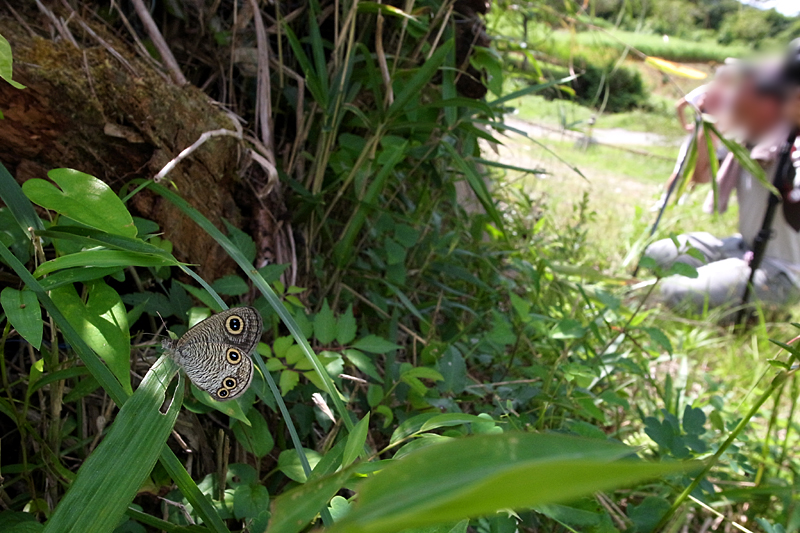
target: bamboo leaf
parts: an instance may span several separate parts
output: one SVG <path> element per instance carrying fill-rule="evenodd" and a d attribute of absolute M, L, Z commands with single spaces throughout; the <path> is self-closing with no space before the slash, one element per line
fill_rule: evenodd
<path fill-rule="evenodd" d="M 362 483 L 358 489 L 359 497 L 352 510 L 331 530 L 336 533 L 389 533 L 405 529 L 429 526 L 493 513 L 503 509 L 519 509 L 547 503 L 567 501 L 596 492 L 686 469 L 686 465 L 678 463 L 662 464 L 620 459 L 633 455 L 633 449 L 615 443 L 550 434 L 504 433 L 449 440 L 430 445 L 394 462 Z"/>
<path fill-rule="evenodd" d="M 105 438 L 79 469 L 77 476 L 45 525 L 45 533 L 64 532 L 97 533 L 111 531 L 118 525 L 129 504 L 154 466 L 176 421 L 181 406 L 184 387 L 181 378 L 171 397 L 166 396 L 169 406 L 164 414 L 160 409 L 165 400 L 167 386 L 178 371 L 177 364 L 167 357 L 163 357 L 152 367 L 137 390 L 121 408 Z"/>

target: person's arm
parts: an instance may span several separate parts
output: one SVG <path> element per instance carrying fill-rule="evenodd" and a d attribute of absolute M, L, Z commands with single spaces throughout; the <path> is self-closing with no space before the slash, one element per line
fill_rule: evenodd
<path fill-rule="evenodd" d="M 694 127 L 694 122 L 690 123 L 692 124 L 687 123 L 684 113 L 685 108 L 690 105 L 685 97 L 679 100 L 675 105 L 677 116 L 681 125 L 683 129 L 689 132 L 693 131 Z"/>

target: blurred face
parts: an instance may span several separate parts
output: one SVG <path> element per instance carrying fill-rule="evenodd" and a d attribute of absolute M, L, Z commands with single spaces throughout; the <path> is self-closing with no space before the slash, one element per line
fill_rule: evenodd
<path fill-rule="evenodd" d="M 751 76 L 740 81 L 732 96 L 731 103 L 731 118 L 733 126 L 744 133 L 746 142 L 756 142 L 775 127 L 781 119 L 781 102 L 773 96 L 763 94 L 757 90 L 755 81 Z"/>

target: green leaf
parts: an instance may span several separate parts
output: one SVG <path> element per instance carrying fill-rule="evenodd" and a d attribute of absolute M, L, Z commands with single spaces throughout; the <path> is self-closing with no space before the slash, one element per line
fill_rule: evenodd
<path fill-rule="evenodd" d="M 667 276 L 676 275 L 682 276 L 694 279 L 698 277 L 698 273 L 695 267 L 681 262 L 675 262 L 668 270 L 666 273 Z"/>
<path fill-rule="evenodd" d="M 258 516 L 261 512 L 269 510 L 269 495 L 267 489 L 257 481 L 251 484 L 241 485 L 235 489 L 233 496 L 233 514 L 237 519 L 254 518 Z"/>
<path fill-rule="evenodd" d="M 568 318 L 560 320 L 551 331 L 550 337 L 554 339 L 574 339 L 581 338 L 586 332 L 586 328 L 583 327 L 580 321 Z"/>
<path fill-rule="evenodd" d="M 362 372 L 379 382 L 382 383 L 383 379 L 378 372 L 376 365 L 368 355 L 358 350 L 352 349 L 346 349 L 342 352 L 346 359 Z"/>
<path fill-rule="evenodd" d="M 128 393 L 132 392 L 129 371 L 130 373 L 130 336 L 126 310 L 118 293 L 101 280 L 87 281 L 88 297 L 85 305 L 73 286 L 64 286 L 51 291 L 51 297 L 56 305 L 85 342 L 103 359 Z"/>
<path fill-rule="evenodd" d="M 26 238 L 31 239 L 27 234 L 28 228 L 33 228 L 37 230 L 43 229 L 43 223 L 36 213 L 31 203 L 23 193 L 21 188 L 3 164 L 0 162 L 0 196 L 16 221 L 19 226 L 19 229 L 26 233 Z"/>
<path fill-rule="evenodd" d="M 278 463 L 278 469 L 291 479 L 300 483 L 305 483 L 307 478 L 302 466 L 298 452 L 293 449 L 282 451 L 279 456 Z M 304 453 L 312 470 L 318 464 L 322 457 L 317 451 L 303 448 Z"/>
<path fill-rule="evenodd" d="M 387 258 L 387 263 L 390 265 L 401 264 L 405 262 L 406 256 L 406 249 L 390 237 L 386 237 L 384 241 L 384 248 Z"/>
<path fill-rule="evenodd" d="M 375 335 L 368 335 L 368 336 L 361 338 L 352 345 L 353 348 L 371 353 L 382 354 L 395 350 L 400 349 L 401 347 L 382 338 Z"/>
<path fill-rule="evenodd" d="M 669 339 L 666 335 L 661 329 L 654 327 L 649 327 L 645 328 L 642 328 L 650 337 L 653 342 L 661 347 L 670 354 L 674 353 L 673 352 L 673 348 Z"/>
<path fill-rule="evenodd" d="M 26 87 L 12 79 L 13 61 L 11 46 L 7 40 L 0 34 L 0 77 L 17 89 L 23 89 Z"/>
<path fill-rule="evenodd" d="M 233 296 L 239 296 L 249 292 L 249 287 L 243 278 L 237 275 L 232 274 L 218 279 L 211 284 L 212 288 L 219 294 Z"/>
<path fill-rule="evenodd" d="M 357 331 L 357 325 L 354 317 L 352 304 L 350 304 L 344 314 L 339 317 L 336 328 L 336 341 L 343 346 L 352 342 L 356 335 Z"/>
<path fill-rule="evenodd" d="M 348 468 L 319 479 L 313 479 L 312 483 L 301 485 L 278 496 L 272 503 L 272 516 L 267 533 L 298 533 L 305 528 L 308 524 L 341 488 L 344 484 L 353 474 L 353 468 Z"/>
<path fill-rule="evenodd" d="M 246 233 L 230 223 L 226 219 L 222 219 L 228 232 L 229 238 L 233 244 L 244 256 L 249 264 L 252 264 L 256 256 L 256 245 L 252 238 Z"/>
<path fill-rule="evenodd" d="M 280 374 L 279 384 L 282 396 L 284 396 L 296 387 L 299 382 L 300 373 L 290 370 L 285 370 Z"/>
<path fill-rule="evenodd" d="M 251 425 L 249 426 L 237 420 L 233 423 L 232 427 L 234 435 L 239 443 L 249 452 L 259 458 L 263 457 L 270 453 L 274 447 L 274 441 L 269 429 L 266 421 L 261 413 L 254 407 L 248 411 L 246 416 Z"/>
<path fill-rule="evenodd" d="M 160 410 L 165 401 L 167 387 L 178 371 L 177 365 L 167 357 L 163 357 L 148 372 L 137 390 L 123 405 L 105 437 L 79 469 L 76 477 L 45 526 L 45 532 L 79 531 L 83 532 L 112 531 L 120 522 L 127 508 L 152 470 L 164 447 L 180 411 L 184 387 L 181 378 L 171 397 L 167 396 L 168 408 L 163 414 Z"/>
<path fill-rule="evenodd" d="M 36 295 L 30 290 L 19 291 L 10 287 L 5 287 L 0 294 L 0 301 L 10 323 L 22 337 L 38 350 L 40 350 L 43 332 L 43 322 L 41 312 Z"/>
<path fill-rule="evenodd" d="M 706 414 L 699 408 L 694 408 L 687 404 L 684 410 L 682 425 L 685 432 L 691 435 L 703 435 L 706 431 L 704 425 L 706 421 Z"/>
<path fill-rule="evenodd" d="M 520 509 L 542 504 L 569 501 L 593 493 L 683 470 L 687 466 L 680 464 L 662 464 L 620 459 L 633 454 L 633 449 L 613 443 L 551 434 L 506 433 L 451 440 L 428 446 L 390 464 L 360 485 L 358 500 L 349 514 L 331 530 L 335 533 L 389 533 L 415 527 L 422 527 L 490 514 L 503 509 Z"/>
<path fill-rule="evenodd" d="M 330 344 L 336 338 L 336 320 L 332 311 L 328 304 L 327 298 L 325 299 L 321 309 L 314 318 L 314 335 L 319 342 L 324 345 Z"/>
<path fill-rule="evenodd" d="M 76 170 L 62 168 L 49 171 L 47 176 L 59 186 L 57 187 L 44 179 L 31 179 L 22 184 L 23 192 L 32 202 L 94 228 L 106 232 L 134 238 L 138 232 L 130 214 L 120 198 L 102 181 L 92 176 Z"/>
<path fill-rule="evenodd" d="M 358 422 L 348 436 L 347 441 L 343 455 L 342 466 L 346 468 L 355 461 L 364 449 L 365 444 L 369 428 L 370 413 L 368 411 L 365 416 Z"/>
<path fill-rule="evenodd" d="M 654 530 L 662 518 L 670 508 L 670 503 L 662 497 L 650 496 L 646 496 L 639 505 L 630 504 L 627 509 L 628 517 L 634 522 L 636 533 L 648 533 Z"/>
<path fill-rule="evenodd" d="M 43 263 L 33 272 L 34 276 L 38 278 L 59 270 L 77 267 L 117 267 L 140 266 L 144 267 L 173 266 L 179 264 L 172 258 L 161 255 L 145 254 L 115 250 L 87 250 L 53 259 Z"/>
<path fill-rule="evenodd" d="M 206 392 L 201 390 L 192 383 L 191 388 L 192 396 L 202 403 L 246 425 L 251 425 L 242 408 L 242 398 L 224 402 L 215 400 Z"/>

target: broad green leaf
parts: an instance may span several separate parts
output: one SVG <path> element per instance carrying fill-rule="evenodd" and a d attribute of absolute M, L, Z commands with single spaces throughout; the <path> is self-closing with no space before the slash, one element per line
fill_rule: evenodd
<path fill-rule="evenodd" d="M 13 63 L 12 51 L 9 42 L 0 34 L 0 77 L 17 89 L 23 89 L 26 87 L 12 79 Z"/>
<path fill-rule="evenodd" d="M 305 528 L 308 524 L 341 488 L 344 484 L 353 474 L 354 468 L 349 468 L 329 475 L 319 479 L 313 479 L 313 482 L 301 485 L 282 494 L 272 501 L 272 516 L 267 533 L 298 533 Z"/>
<path fill-rule="evenodd" d="M 330 344 L 335 339 L 337 322 L 331 309 L 328 304 L 327 299 L 325 299 L 322 307 L 314 318 L 314 335 L 319 342 L 324 345 Z"/>
<path fill-rule="evenodd" d="M 5 287 L 0 294 L 0 301 L 10 323 L 22 337 L 38 350 L 40 349 L 43 332 L 43 321 L 39 304 L 35 294 L 29 290 L 20 291 L 10 287 Z"/>
<path fill-rule="evenodd" d="M 278 469 L 291 479 L 300 483 L 305 483 L 306 479 L 306 475 L 302 467 L 299 455 L 297 451 L 293 449 L 281 451 L 278 461 Z M 312 470 L 320 461 L 322 457 L 319 453 L 313 450 L 303 448 L 305 456 Z"/>
<path fill-rule="evenodd" d="M 69 531 L 80 532 L 112 531 L 120 522 L 124 513 L 147 477 L 161 454 L 180 411 L 184 387 L 181 378 L 171 397 L 167 396 L 168 408 L 163 414 L 160 410 L 165 401 L 167 387 L 178 371 L 177 365 L 167 357 L 162 357 L 148 372 L 137 390 L 125 403 L 115 418 L 106 436 L 79 469 L 76 477 L 45 526 L 44 533 Z"/>
<path fill-rule="evenodd" d="M 166 258 L 173 258 L 170 254 L 163 249 L 140 239 L 118 235 L 82 226 L 58 225 L 46 230 L 38 230 L 35 235 L 45 238 L 73 241 L 87 247 L 102 247 L 139 253 L 164 256 Z"/>
<path fill-rule="evenodd" d="M 265 456 L 271 452 L 274 446 L 274 441 L 269 429 L 266 421 L 261 413 L 254 407 L 247 412 L 247 418 L 252 425 L 248 426 L 238 421 L 234 422 L 232 428 L 237 441 L 249 452 L 260 458 Z"/>
<path fill-rule="evenodd" d="M 39 179 L 30 179 L 22 185 L 23 192 L 32 202 L 94 228 L 106 232 L 129 237 L 135 237 L 137 232 L 133 219 L 120 198 L 102 181 L 92 176 L 76 170 L 62 168 L 49 171 L 48 176 L 58 187 L 45 180 Z"/>
<path fill-rule="evenodd" d="M 233 513 L 236 518 L 240 519 L 257 517 L 261 512 L 269 510 L 269 495 L 267 489 L 257 481 L 253 483 L 245 485 L 241 485 L 235 489 L 233 496 Z"/>
<path fill-rule="evenodd" d="M 87 283 L 88 297 L 85 304 L 72 286 L 64 286 L 51 291 L 51 297 L 56 305 L 87 344 L 103 359 L 127 392 L 131 393 L 130 374 L 130 336 L 126 310 L 118 293 L 101 280 L 94 280 Z"/>
<path fill-rule="evenodd" d="M 613 443 L 552 434 L 507 433 L 456 439 L 426 447 L 392 463 L 362 483 L 359 488 L 359 498 L 350 513 L 331 530 L 336 533 L 389 533 L 411 528 L 428 526 L 491 514 L 503 509 L 520 509 L 542 504 L 568 501 L 597 492 L 683 470 L 687 465 L 648 463 L 624 458 L 634 454 L 631 448 Z"/>
<path fill-rule="evenodd" d="M 347 467 L 356 460 L 363 450 L 366 440 L 369 428 L 370 413 L 368 411 L 365 416 L 358 422 L 348 436 L 347 441 L 343 455 L 342 466 Z"/>
<path fill-rule="evenodd" d="M 444 413 L 433 417 L 424 422 L 420 428 L 420 432 L 430 431 L 438 428 L 455 426 L 470 423 L 486 423 L 486 420 L 477 416 L 460 413 Z"/>

